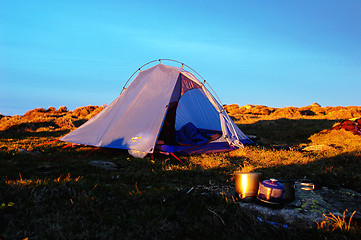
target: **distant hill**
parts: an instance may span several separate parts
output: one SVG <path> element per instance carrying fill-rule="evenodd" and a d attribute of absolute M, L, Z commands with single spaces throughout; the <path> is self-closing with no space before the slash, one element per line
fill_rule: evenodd
<path fill-rule="evenodd" d="M 298 107 L 292 107 L 277 108 L 269 107 L 261 105 L 246 105 L 241 107 L 236 104 L 226 105 L 224 106 L 229 115 L 233 118 L 236 123 L 241 124 L 252 123 L 256 122 L 260 120 L 273 120 L 282 118 L 295 119 L 327 119 L 331 120 L 346 119 L 357 117 L 361 117 L 361 106 L 351 106 L 343 107 L 339 106 L 335 107 L 321 107 L 318 103 L 313 103 L 312 105 L 296 108 Z"/>
<path fill-rule="evenodd" d="M 313 105 L 298 108 L 294 107 L 275 108 L 261 105 L 250 105 L 240 106 L 236 104 L 225 105 L 224 108 L 237 124 L 255 123 L 261 120 L 274 120 L 282 118 L 295 119 L 327 119 L 332 120 L 345 119 L 357 117 L 361 117 L 361 106 L 333 107 L 321 107 L 318 103 L 311 104 Z M 73 130 L 97 114 L 105 108 L 104 106 L 86 106 L 77 108 L 72 111 L 69 110 L 64 106 L 57 109 L 50 107 L 48 109 L 38 108 L 31 110 L 21 116 L 17 115 L 13 116 L 0 116 L 0 131 L 31 131 L 33 132 L 40 131 L 45 128 L 50 128 L 55 130 Z"/>

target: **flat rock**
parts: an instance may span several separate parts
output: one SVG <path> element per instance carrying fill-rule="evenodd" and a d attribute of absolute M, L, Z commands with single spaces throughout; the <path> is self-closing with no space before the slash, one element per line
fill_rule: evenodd
<path fill-rule="evenodd" d="M 324 214 L 332 213 L 336 215 L 342 216 L 343 212 L 347 209 L 346 216 L 350 216 L 354 210 L 356 213 L 353 219 L 361 219 L 361 208 L 359 201 L 361 194 L 349 189 L 341 189 L 335 190 L 324 188 L 318 190 L 306 191 L 296 187 L 295 192 L 295 200 L 286 204 L 282 207 L 275 208 L 274 206 L 259 203 L 255 201 L 251 202 L 239 202 L 240 207 L 245 208 L 253 212 L 258 216 L 267 221 L 271 221 L 291 228 L 308 229 L 318 226 L 316 222 L 322 222 Z"/>
<path fill-rule="evenodd" d="M 102 168 L 106 170 L 117 170 L 118 168 L 118 167 L 115 163 L 107 161 L 92 161 L 90 162 L 89 163 L 89 164 L 94 166 Z"/>
<path fill-rule="evenodd" d="M 360 205 L 361 194 L 353 190 L 343 188 L 335 189 L 330 189 L 326 187 L 320 189 L 305 191 L 307 190 L 302 190 L 302 186 L 298 183 L 295 184 L 295 199 L 291 202 L 286 203 L 282 206 L 266 204 L 254 199 L 251 201 L 245 202 L 239 199 L 238 202 L 239 206 L 253 213 L 259 221 L 272 223 L 277 226 L 286 227 L 292 229 L 309 229 L 317 227 L 317 222 L 321 222 L 323 220 L 323 215 L 331 213 L 342 217 L 342 215 L 347 208 L 348 211 L 344 214 L 349 218 L 355 210 L 357 212 L 353 217 L 354 220 L 361 221 L 361 203 Z M 195 194 L 206 195 L 211 193 L 226 194 L 230 199 L 236 197 L 234 185 L 222 185 L 212 184 L 210 181 L 209 185 L 198 185 L 191 188 L 187 191 L 187 194 Z"/>

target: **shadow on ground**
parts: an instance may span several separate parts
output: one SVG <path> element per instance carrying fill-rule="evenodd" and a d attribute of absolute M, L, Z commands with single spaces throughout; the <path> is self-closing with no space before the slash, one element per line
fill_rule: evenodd
<path fill-rule="evenodd" d="M 322 131 L 322 130 L 331 128 L 335 122 L 339 120 L 302 119 L 290 119 L 282 118 L 275 120 L 262 120 L 255 123 L 249 124 L 242 124 L 238 125 L 243 132 L 247 135 L 253 135 L 257 136 L 257 143 L 262 144 L 281 144 L 296 145 L 307 142 L 309 137 L 315 133 Z"/>

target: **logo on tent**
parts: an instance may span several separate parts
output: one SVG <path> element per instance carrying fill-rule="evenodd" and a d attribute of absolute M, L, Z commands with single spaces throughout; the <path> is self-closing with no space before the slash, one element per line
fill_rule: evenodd
<path fill-rule="evenodd" d="M 136 142 L 142 138 L 140 137 L 132 137 L 132 142 Z"/>

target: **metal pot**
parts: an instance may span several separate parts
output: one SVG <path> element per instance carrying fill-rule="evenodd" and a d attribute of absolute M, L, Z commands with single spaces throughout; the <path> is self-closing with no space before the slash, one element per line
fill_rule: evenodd
<path fill-rule="evenodd" d="M 264 202 L 272 204 L 280 205 L 282 203 L 284 192 L 285 192 L 284 187 L 277 179 L 271 179 L 269 180 L 261 181 L 258 191 L 257 199 Z"/>
<path fill-rule="evenodd" d="M 242 172 L 236 172 L 234 173 L 235 181 L 235 190 L 236 194 L 240 199 L 245 200 L 249 200 L 257 196 L 257 195 L 259 184 L 261 177 L 261 173 L 257 172 L 244 173 Z"/>
<path fill-rule="evenodd" d="M 279 180 L 279 181 L 284 187 L 284 193 L 283 200 L 287 202 L 293 201 L 295 198 L 295 181 L 293 180 Z"/>
<path fill-rule="evenodd" d="M 306 179 L 301 179 L 296 181 L 296 187 L 302 190 L 307 191 L 311 191 L 315 189 L 315 185 L 310 180 Z"/>

